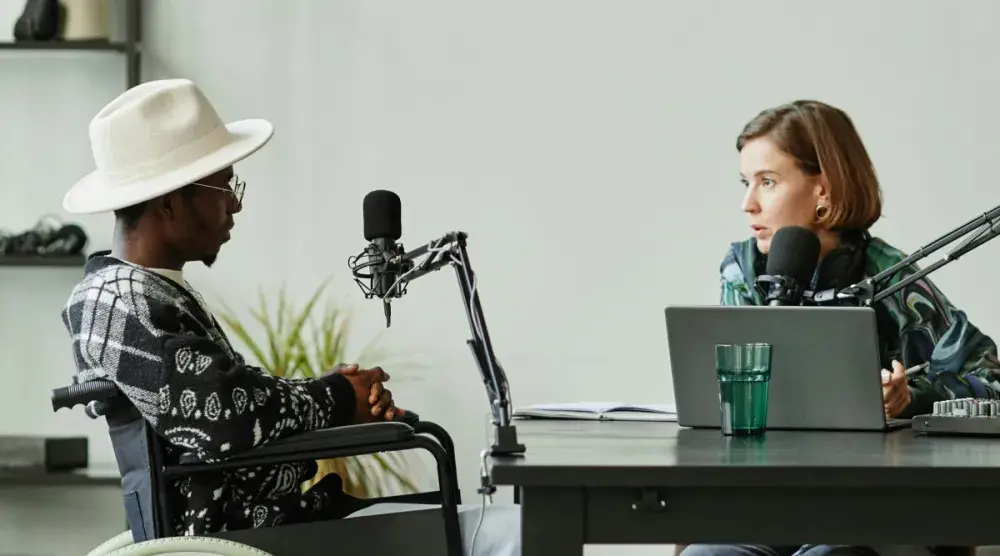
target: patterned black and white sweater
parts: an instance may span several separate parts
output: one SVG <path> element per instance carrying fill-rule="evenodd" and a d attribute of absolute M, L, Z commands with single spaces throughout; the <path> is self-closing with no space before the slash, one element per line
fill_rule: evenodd
<path fill-rule="evenodd" d="M 353 417 L 355 400 L 351 384 L 337 373 L 320 379 L 286 379 L 275 377 L 249 364 L 235 351 L 197 292 L 154 272 L 98 252 L 87 261 L 84 279 L 74 288 L 62 315 L 71 339 L 80 382 L 100 377 L 113 380 L 159 434 L 166 439 L 171 459 L 191 450 L 207 461 L 217 460 L 296 433 L 347 424 Z M 341 517 L 353 510 L 352 498 L 343 493 L 338 477 L 330 474 L 303 495 L 300 485 L 316 473 L 315 461 L 208 473 L 175 481 L 172 502 L 178 513 L 174 534 L 191 535 Z"/>

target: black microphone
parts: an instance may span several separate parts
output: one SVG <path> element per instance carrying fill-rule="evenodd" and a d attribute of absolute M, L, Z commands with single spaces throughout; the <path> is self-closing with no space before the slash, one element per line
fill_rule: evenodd
<path fill-rule="evenodd" d="M 380 297 L 386 297 L 398 277 L 396 270 L 387 262 L 397 252 L 396 242 L 401 236 L 401 202 L 399 196 L 393 192 L 384 190 L 375 190 L 365 196 L 363 202 L 363 223 L 365 239 L 371 243 L 367 252 L 369 262 L 372 266 L 372 279 L 371 288 L 374 295 Z"/>
<path fill-rule="evenodd" d="M 364 252 L 368 260 L 362 265 L 352 267 L 356 277 L 366 277 L 370 279 L 368 295 L 383 298 L 387 327 L 391 322 L 391 314 L 390 299 L 401 297 L 405 290 L 397 284 L 401 275 L 412 268 L 412 262 L 403 261 L 398 257 L 404 253 L 403 246 L 395 242 L 401 237 L 401 202 L 399 196 L 393 192 L 385 190 L 370 191 L 364 198 L 363 203 L 364 238 L 371 243 Z M 358 273 L 359 268 L 369 268 L 368 274 Z"/>
<path fill-rule="evenodd" d="M 795 226 L 785 226 L 776 231 L 772 239 L 765 270 L 766 274 L 758 277 L 756 283 L 764 292 L 766 304 L 770 306 L 781 306 L 800 305 L 805 291 L 809 285 L 817 267 L 820 253 L 820 243 L 817 235 L 809 229 Z"/>

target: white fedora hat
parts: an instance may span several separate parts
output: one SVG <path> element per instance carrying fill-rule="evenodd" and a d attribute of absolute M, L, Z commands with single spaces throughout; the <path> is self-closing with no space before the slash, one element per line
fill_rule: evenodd
<path fill-rule="evenodd" d="M 102 109 L 90 123 L 89 132 L 96 170 L 81 179 L 66 194 L 63 201 L 64 210 L 76 214 L 105 212 L 127 207 L 174 191 L 230 166 L 254 153 L 268 142 L 274 133 L 272 123 L 262 119 L 249 119 L 225 124 L 201 90 L 188 79 L 170 79 L 145 82 L 125 92 Z"/>

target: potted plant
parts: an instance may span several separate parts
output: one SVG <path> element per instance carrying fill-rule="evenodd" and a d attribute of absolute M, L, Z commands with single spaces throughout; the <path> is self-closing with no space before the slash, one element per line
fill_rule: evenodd
<path fill-rule="evenodd" d="M 231 332 L 250 352 L 262 369 L 273 375 L 288 378 L 318 377 L 341 363 L 357 363 L 363 368 L 381 366 L 391 372 L 394 382 L 407 375 L 402 370 L 416 366 L 414 362 L 394 357 L 379 344 L 377 337 L 366 345 L 356 357 L 347 357 L 348 332 L 351 319 L 348 311 L 334 302 L 320 303 L 330 280 L 323 282 L 301 308 L 290 301 L 283 285 L 272 303 L 261 291 L 257 306 L 250 309 L 250 314 L 263 330 L 264 338 L 257 341 L 234 312 L 221 302 L 223 309 L 217 314 Z M 345 492 L 358 498 L 371 498 L 418 491 L 414 470 L 421 463 L 408 452 L 383 453 L 317 461 L 319 472 L 302 487 L 305 491 L 330 472 L 341 476 Z"/>

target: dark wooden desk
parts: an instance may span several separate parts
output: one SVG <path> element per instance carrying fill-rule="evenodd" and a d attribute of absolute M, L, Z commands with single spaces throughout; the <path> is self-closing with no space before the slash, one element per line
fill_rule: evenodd
<path fill-rule="evenodd" d="M 866 433 L 770 431 L 758 439 L 725 438 L 716 430 L 682 429 L 672 423 L 517 420 L 520 439 L 528 447 L 525 457 L 514 459 L 493 458 L 491 472 L 495 483 L 520 489 L 523 518 L 523 556 L 581 556 L 585 544 L 661 544 L 722 543 L 899 545 L 1000 545 L 1000 529 L 994 523 L 1000 490 L 1000 440 L 918 436 L 909 429 L 888 433 Z"/>

